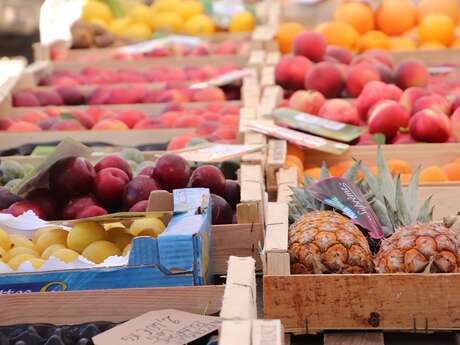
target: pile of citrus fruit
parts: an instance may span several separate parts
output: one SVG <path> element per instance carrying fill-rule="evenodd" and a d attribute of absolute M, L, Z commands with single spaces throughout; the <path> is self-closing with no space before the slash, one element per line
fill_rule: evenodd
<path fill-rule="evenodd" d="M 208 35 L 222 29 L 217 27 L 212 17 L 205 13 L 204 7 L 200 1 L 196 0 L 156 0 L 150 7 L 140 2 L 124 6 L 126 10 L 123 16 L 118 16 L 114 15 L 113 11 L 106 2 L 98 0 L 88 0 L 85 4 L 83 9 L 82 18 L 85 22 L 99 25 L 115 35 L 137 40 L 141 40 L 150 38 L 154 32 L 178 33 L 190 35 Z M 243 11 L 233 15 L 230 19 L 228 30 L 230 32 L 247 32 L 252 31 L 255 25 L 255 17 L 248 11 Z"/>
<path fill-rule="evenodd" d="M 382 49 L 398 51 L 408 51 L 417 49 L 428 50 L 433 49 L 460 48 L 460 32 L 458 25 L 460 13 L 460 6 L 458 0 L 422 0 L 416 5 L 410 0 L 382 0 L 379 7 L 375 10 L 363 1 L 357 1 L 343 0 L 341 4 L 335 8 L 330 21 L 319 24 L 314 30 L 324 35 L 328 44 L 339 46 L 355 51 L 361 52 L 371 49 Z M 290 52 L 293 40 L 298 33 L 307 29 L 303 25 L 293 22 L 287 22 L 280 25 L 277 38 L 280 49 L 284 54 Z"/>

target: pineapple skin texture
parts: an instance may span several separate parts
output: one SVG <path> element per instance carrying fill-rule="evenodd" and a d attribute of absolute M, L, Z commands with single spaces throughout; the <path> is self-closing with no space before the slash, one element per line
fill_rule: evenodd
<path fill-rule="evenodd" d="M 291 261 L 291 274 L 297 274 L 358 273 L 369 273 L 373 271 L 373 263 L 372 254 L 367 241 L 365 237 L 359 229 L 347 218 L 338 213 L 331 211 L 312 211 L 305 214 L 289 227 L 289 250 Z"/>
<path fill-rule="evenodd" d="M 399 229 L 387 239 L 383 241 L 380 249 L 375 258 L 375 265 L 377 273 L 418 273 L 422 272 L 443 273 L 458 272 L 460 261 L 460 234 L 440 224 L 431 223 L 429 224 L 417 224 L 405 227 Z"/>

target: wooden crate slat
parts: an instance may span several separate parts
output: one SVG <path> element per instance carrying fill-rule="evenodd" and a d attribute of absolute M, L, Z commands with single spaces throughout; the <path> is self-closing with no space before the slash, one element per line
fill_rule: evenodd
<path fill-rule="evenodd" d="M 329 333 L 330 332 L 324 334 L 324 345 L 384 345 L 384 340 L 382 332 L 349 332 L 351 333 L 343 332 L 335 332 Z"/>
<path fill-rule="evenodd" d="M 194 287 L 176 287 L 145 289 L 125 289 L 40 293 L 4 295 L 0 295 L 0 303 L 2 307 L 2 312 L 0 316 L 0 325 L 9 325 L 25 323 L 49 323 L 58 325 L 71 324 L 77 324 L 99 320 L 115 322 L 122 322 L 153 310 L 168 309 L 176 309 L 199 314 L 214 314 L 220 310 L 225 286 L 196 286 Z"/>

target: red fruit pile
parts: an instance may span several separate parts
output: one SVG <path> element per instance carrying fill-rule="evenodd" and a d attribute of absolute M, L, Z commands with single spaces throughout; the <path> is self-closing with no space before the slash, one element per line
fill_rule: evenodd
<path fill-rule="evenodd" d="M 84 158 L 78 157 L 71 157 L 60 160 L 51 167 L 49 173 L 49 188 L 35 190 L 28 194 L 25 200 L 20 200 L 3 188 L 0 192 L 0 205 L 5 207 L 3 212 L 18 216 L 30 209 L 41 218 L 47 220 L 76 219 L 102 215 L 112 212 L 127 211 L 135 212 L 146 211 L 149 197 L 152 191 L 163 189 L 171 192 L 174 189 L 193 187 L 209 188 L 217 202 L 213 205 L 213 224 L 227 224 L 233 222 L 233 211 L 239 202 L 240 188 L 236 181 L 226 180 L 221 170 L 215 166 L 209 165 L 200 166 L 193 173 L 187 161 L 175 154 L 166 154 L 157 160 L 155 166 L 151 169 L 145 169 L 138 175 L 134 177 L 130 166 L 127 161 L 116 155 L 110 155 L 105 157 L 94 166 Z"/>
<path fill-rule="evenodd" d="M 145 112 L 138 110 L 110 110 L 96 106 L 91 106 L 84 110 L 72 110 L 63 112 L 51 106 L 44 111 L 39 110 L 27 112 L 17 117 L 0 117 L 0 130 L 5 130 L 11 132 L 40 131 L 46 131 L 115 130 L 133 130 L 168 128 L 197 128 L 192 137 L 201 137 L 213 142 L 224 140 L 231 143 L 235 143 L 239 121 L 239 107 L 222 103 L 212 103 L 205 107 L 186 109 L 177 104 L 168 105 L 162 114 L 156 117 L 148 116 Z"/>
<path fill-rule="evenodd" d="M 214 67 L 210 65 L 180 68 L 178 67 L 155 65 L 148 70 L 138 70 L 125 68 L 116 70 L 96 67 L 86 67 L 77 72 L 66 70 L 55 70 L 49 75 L 41 79 L 40 85 L 47 86 L 70 86 L 94 84 L 138 83 L 183 82 L 199 82 L 209 80 L 223 74 L 236 70 L 236 66 L 230 65 Z"/>
<path fill-rule="evenodd" d="M 169 86 L 163 89 L 150 89 L 143 85 L 137 85 L 129 87 L 105 85 L 96 87 L 89 93 L 85 92 L 76 86 L 64 86 L 53 89 L 41 90 L 24 90 L 16 92 L 13 96 L 13 105 L 16 107 L 34 107 L 71 105 L 77 105 L 124 104 L 147 103 L 162 103 L 175 102 L 179 103 L 194 102 L 215 102 L 228 100 L 239 99 L 239 94 L 233 95 L 227 89 L 227 95 L 222 88 L 216 87 L 209 87 L 201 89 L 191 89 L 186 86 Z"/>

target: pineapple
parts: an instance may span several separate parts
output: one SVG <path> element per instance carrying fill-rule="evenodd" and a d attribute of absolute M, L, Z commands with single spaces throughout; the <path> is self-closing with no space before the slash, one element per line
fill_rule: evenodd
<path fill-rule="evenodd" d="M 306 189 L 300 188 L 293 188 L 293 200 L 290 204 L 290 212 L 291 220 L 296 221 L 289 227 L 289 251 L 291 259 L 291 270 L 293 274 L 318 273 L 370 273 L 373 269 L 372 254 L 365 236 L 349 219 L 331 210 L 325 210 L 326 206 L 313 198 Z M 356 164 L 343 176 L 351 179 L 355 177 L 359 166 Z M 329 176 L 326 166 L 324 164 L 321 170 L 321 179 Z M 309 186 L 315 182 L 311 177 L 305 177 L 305 187 Z"/>
<path fill-rule="evenodd" d="M 426 200 L 420 209 L 417 208 L 418 194 L 418 184 L 420 168 L 416 169 L 405 193 L 402 190 L 400 177 L 392 178 L 380 148 L 378 148 L 377 163 L 379 170 L 379 175 L 375 178 L 366 167 L 362 167 L 365 177 L 364 182 L 361 186 L 374 210 L 379 217 L 387 238 L 382 241 L 380 248 L 375 258 L 375 268 L 378 273 L 403 273 L 438 272 L 445 273 L 457 271 L 460 260 L 460 235 L 442 224 L 432 222 L 433 208 L 430 208 L 430 199 Z"/>
<path fill-rule="evenodd" d="M 372 272 L 373 266 L 378 273 L 456 272 L 460 264 L 460 234 L 443 225 L 432 222 L 433 208 L 430 207 L 430 198 L 425 201 L 420 209 L 417 205 L 418 197 L 418 183 L 420 168 L 416 169 L 406 191 L 402 189 L 400 177 L 392 178 L 380 148 L 378 148 L 377 156 L 378 176 L 373 176 L 369 168 L 357 162 L 344 177 L 349 178 L 356 178 L 356 171 L 361 168 L 364 178 L 358 184 L 380 221 L 386 238 L 379 243 L 380 248 L 373 261 L 369 242 L 359 229 L 347 218 L 335 212 L 325 210 L 325 206 L 314 199 L 306 189 L 293 188 L 293 199 L 290 205 L 290 213 L 292 224 L 289 230 L 289 250 L 291 257 L 291 273 L 365 273 Z M 309 187 L 314 181 L 306 177 L 304 186 Z M 321 178 L 328 177 L 327 170 L 323 166 Z"/>

